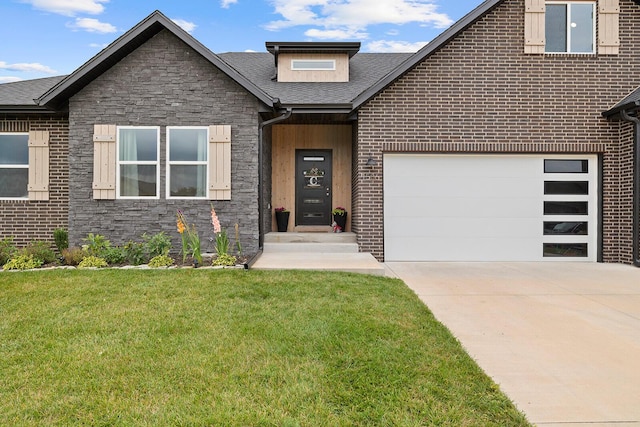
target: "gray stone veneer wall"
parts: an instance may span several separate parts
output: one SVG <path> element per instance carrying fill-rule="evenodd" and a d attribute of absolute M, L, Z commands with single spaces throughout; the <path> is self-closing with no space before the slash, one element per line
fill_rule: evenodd
<path fill-rule="evenodd" d="M 179 208 L 184 212 L 189 223 L 195 224 L 200 233 L 203 251 L 212 249 L 207 240 L 213 236 L 209 200 L 166 200 L 166 126 L 189 126 L 232 125 L 232 199 L 228 201 L 212 201 L 222 224 L 234 242 L 234 224 L 238 222 L 245 255 L 256 253 L 258 245 L 258 102 L 255 98 L 181 41 L 166 30 L 156 35 L 73 96 L 69 103 L 69 133 L 70 199 L 69 212 L 70 245 L 79 245 L 88 233 L 102 233 L 115 244 L 122 244 L 130 240 L 140 240 L 143 233 L 165 232 L 172 237 L 175 252 L 181 247 L 179 235 L 176 230 L 176 213 Z M 160 126 L 160 200 L 94 200 L 92 196 L 93 164 L 93 124 L 108 124 L 142 126 Z"/>
<path fill-rule="evenodd" d="M 384 259 L 383 189 L 382 172 L 384 151 L 411 152 L 597 153 L 602 155 L 603 243 L 602 257 L 605 262 L 631 262 L 631 223 L 630 161 L 633 152 L 628 131 L 621 139 L 619 123 L 607 121 L 600 115 L 640 85 L 640 76 L 632 71 L 640 68 L 640 6 L 630 0 L 620 0 L 620 55 L 524 55 L 524 0 L 507 0 L 375 97 L 359 111 L 357 156 L 353 224 L 361 250 L 370 252 L 380 260 Z M 377 162 L 376 168 L 363 167 L 371 153 Z"/>

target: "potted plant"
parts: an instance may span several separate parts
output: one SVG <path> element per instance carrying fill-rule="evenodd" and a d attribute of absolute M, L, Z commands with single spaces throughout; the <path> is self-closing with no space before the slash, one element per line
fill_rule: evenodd
<path fill-rule="evenodd" d="M 278 232 L 286 232 L 288 227 L 289 218 L 290 212 L 286 208 L 282 207 L 277 207 L 279 208 L 275 208 L 275 213 L 277 225 Z"/>
<path fill-rule="evenodd" d="M 335 227 L 339 227 L 339 231 L 343 232 L 346 231 L 347 212 L 345 208 L 341 207 L 337 207 L 332 210 L 333 220 L 334 218 Z M 337 229 L 334 231 L 338 231 Z"/>

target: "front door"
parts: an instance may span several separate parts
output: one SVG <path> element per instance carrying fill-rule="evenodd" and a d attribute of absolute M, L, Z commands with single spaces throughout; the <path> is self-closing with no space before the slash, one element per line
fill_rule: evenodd
<path fill-rule="evenodd" d="M 332 150 L 296 150 L 296 225 L 331 225 L 332 199 L 331 195 L 332 159 Z"/>

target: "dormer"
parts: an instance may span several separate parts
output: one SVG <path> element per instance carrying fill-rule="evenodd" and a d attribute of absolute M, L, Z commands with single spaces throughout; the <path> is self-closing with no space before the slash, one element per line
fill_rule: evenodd
<path fill-rule="evenodd" d="M 349 82 L 349 61 L 360 49 L 360 42 L 329 42 L 325 43 L 307 42 L 266 42 L 266 48 L 274 56 L 278 82 Z"/>

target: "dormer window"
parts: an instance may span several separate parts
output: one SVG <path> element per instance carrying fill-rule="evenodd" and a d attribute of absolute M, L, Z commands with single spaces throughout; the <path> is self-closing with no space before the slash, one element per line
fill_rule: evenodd
<path fill-rule="evenodd" d="M 291 71 L 336 71 L 336 59 L 328 60 L 323 60 L 301 59 L 292 59 L 291 62 Z"/>
<path fill-rule="evenodd" d="M 349 61 L 359 51 L 360 43 L 356 42 L 267 42 L 266 46 L 268 51 L 274 55 L 276 71 L 276 78 L 278 82 L 297 82 L 306 83 L 329 82 L 336 83 L 349 81 Z"/>

